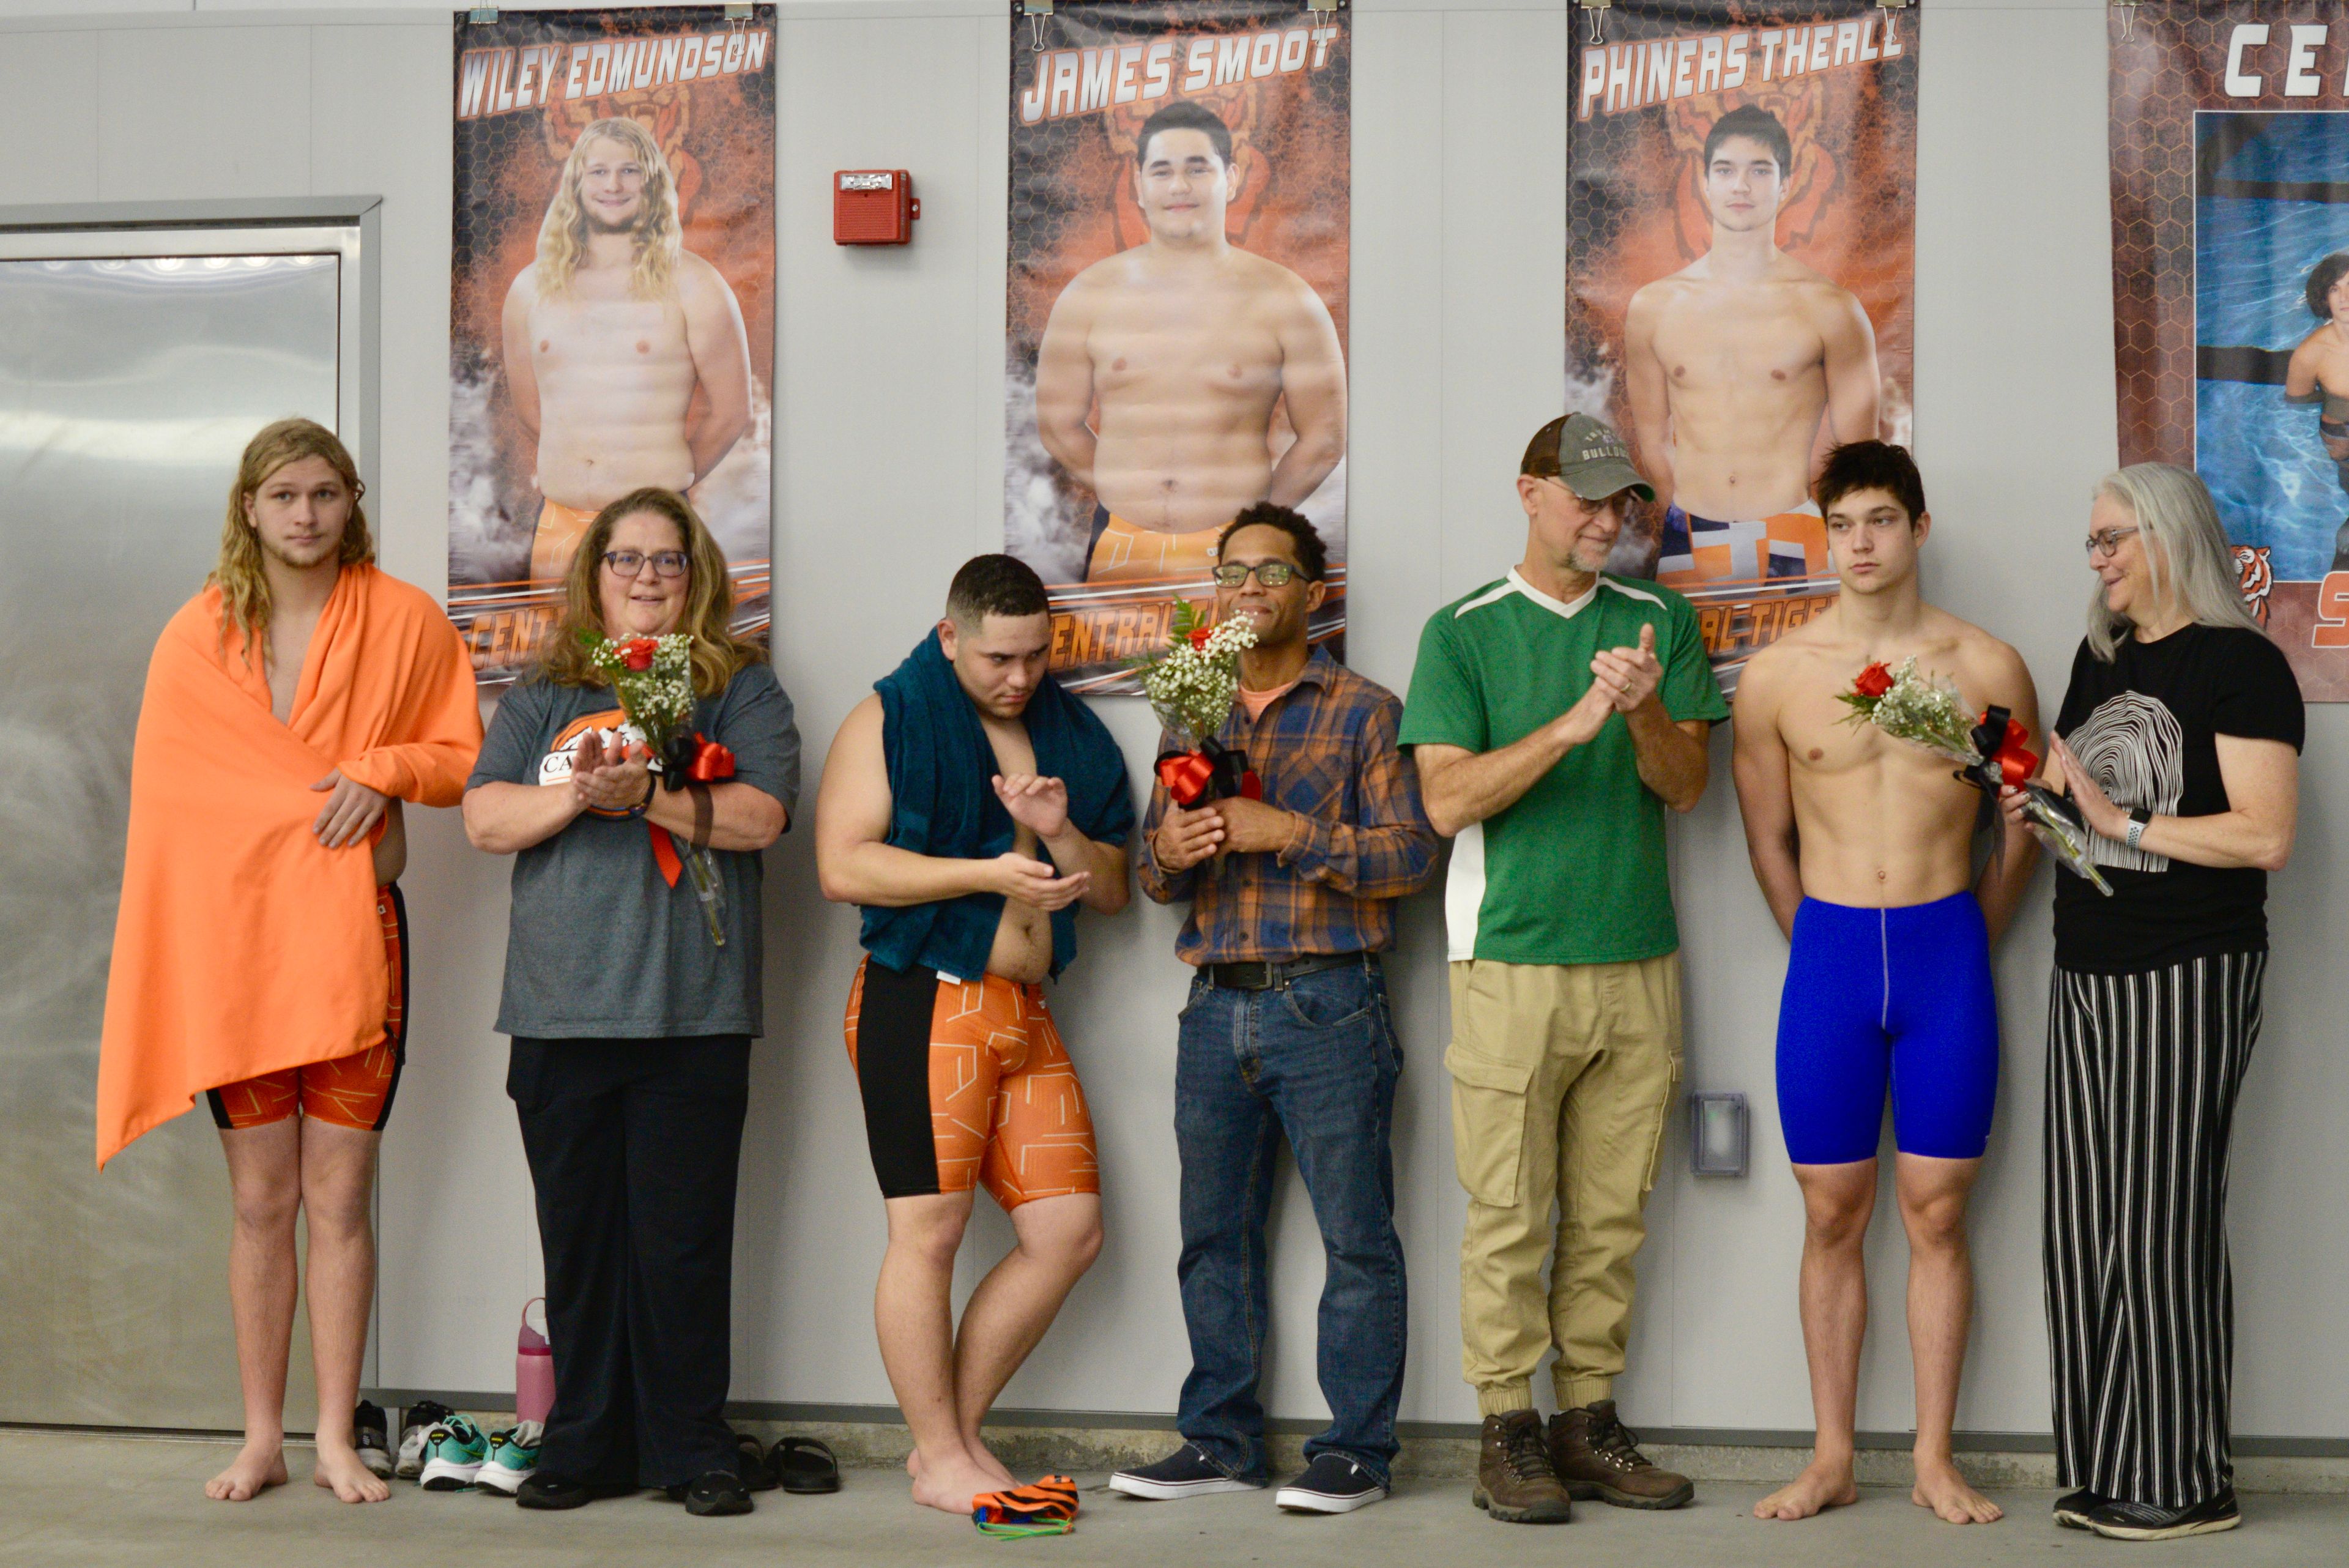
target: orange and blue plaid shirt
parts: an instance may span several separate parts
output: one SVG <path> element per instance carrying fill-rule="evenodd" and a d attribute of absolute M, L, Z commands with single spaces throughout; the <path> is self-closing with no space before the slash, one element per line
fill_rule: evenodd
<path fill-rule="evenodd" d="M 1177 941 L 1177 956 L 1192 965 L 1382 950 L 1393 945 L 1393 901 L 1424 886 L 1434 869 L 1437 838 L 1424 811 L 1416 769 L 1395 743 L 1403 706 L 1398 698 L 1315 649 L 1296 683 L 1253 721 L 1238 701 L 1216 739 L 1243 753 L 1262 782 L 1264 802 L 1295 815 L 1289 840 L 1276 852 L 1222 855 L 1178 873 L 1164 874 L 1154 861 L 1154 833 L 1169 805 L 1164 784 L 1154 785 L 1138 860 L 1138 878 L 1144 894 L 1161 904 L 1189 898 L 1192 907 Z M 1169 732 L 1161 750 L 1187 750 L 1187 742 Z"/>

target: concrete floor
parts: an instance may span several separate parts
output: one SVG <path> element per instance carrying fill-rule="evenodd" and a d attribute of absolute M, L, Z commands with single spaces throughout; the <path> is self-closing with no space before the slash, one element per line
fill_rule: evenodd
<path fill-rule="evenodd" d="M 1360 1568 L 1548 1558 L 1623 1568 L 1930 1568 L 2067 1562 L 2231 1568 L 2349 1563 L 2349 1496 L 2247 1497 L 2245 1527 L 2228 1535 L 2134 1548 L 2052 1526 L 2046 1491 L 1999 1492 L 2011 1518 L 1989 1528 L 1940 1526 L 1895 1490 L 1868 1490 L 1860 1504 L 1798 1525 L 1764 1524 L 1745 1515 L 1764 1487 L 1722 1481 L 1702 1487 L 1696 1506 L 1665 1516 L 1578 1505 L 1575 1523 L 1560 1528 L 1496 1526 L 1472 1509 L 1461 1480 L 1407 1480 L 1390 1501 L 1342 1519 L 1282 1515 L 1266 1494 L 1228 1494 L 1176 1503 L 1143 1503 L 1102 1491 L 1091 1475 L 1077 1532 L 1062 1539 L 995 1542 L 957 1520 L 911 1505 L 901 1477 L 881 1469 L 849 1469 L 842 1493 L 817 1499 L 761 1493 L 753 1516 L 700 1520 L 650 1493 L 562 1514 L 527 1513 L 488 1493 L 429 1494 L 399 1481 L 389 1502 L 353 1509 L 307 1482 L 307 1450 L 288 1449 L 297 1482 L 243 1506 L 209 1502 L 200 1488 L 233 1451 L 219 1443 L 0 1431 L 0 1565 L 169 1564 L 172 1568 L 274 1568 L 278 1564 L 481 1563 L 506 1568 L 572 1568 L 575 1565 L 860 1564 L 1130 1564 L 1161 1568 L 1269 1563 L 1287 1568 Z"/>

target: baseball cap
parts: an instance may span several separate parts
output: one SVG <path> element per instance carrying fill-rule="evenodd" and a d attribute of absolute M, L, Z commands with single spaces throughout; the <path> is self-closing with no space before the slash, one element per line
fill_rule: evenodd
<path fill-rule="evenodd" d="M 1628 447 L 1612 429 L 1588 414 L 1576 413 L 1554 420 L 1541 427 L 1529 443 L 1521 461 L 1520 473 L 1557 478 L 1585 501 L 1602 500 L 1629 490 L 1643 501 L 1653 502 L 1655 491 L 1632 464 Z"/>

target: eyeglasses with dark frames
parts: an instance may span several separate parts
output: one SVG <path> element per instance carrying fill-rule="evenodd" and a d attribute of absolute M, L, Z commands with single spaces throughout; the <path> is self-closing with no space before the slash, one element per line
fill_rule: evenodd
<path fill-rule="evenodd" d="M 686 574 L 689 565 L 689 556 L 685 551 L 670 550 L 647 554 L 633 550 L 606 551 L 602 558 L 605 565 L 617 576 L 630 580 L 639 576 L 648 561 L 659 578 L 674 579 Z"/>
<path fill-rule="evenodd" d="M 1219 586 L 1228 588 L 1244 587 L 1252 572 L 1261 586 L 1269 588 L 1284 587 L 1293 579 L 1302 575 L 1301 568 L 1287 562 L 1268 561 L 1251 566 L 1236 563 L 1217 566 L 1211 575 Z"/>

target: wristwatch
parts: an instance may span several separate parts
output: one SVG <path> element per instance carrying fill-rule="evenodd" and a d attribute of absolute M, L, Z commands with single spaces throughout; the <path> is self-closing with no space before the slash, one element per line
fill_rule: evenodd
<path fill-rule="evenodd" d="M 2125 833 L 2125 841 L 2127 847 L 2133 850 L 2139 848 L 2143 833 L 2152 819 L 2153 814 L 2148 808 L 2140 807 L 2130 810 L 2129 821 Z"/>

